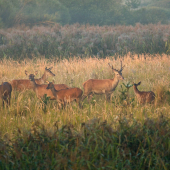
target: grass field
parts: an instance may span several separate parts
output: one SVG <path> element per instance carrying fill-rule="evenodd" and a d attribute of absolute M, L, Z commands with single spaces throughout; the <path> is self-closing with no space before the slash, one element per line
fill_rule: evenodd
<path fill-rule="evenodd" d="M 12 92 L 12 99 L 10 108 L 4 108 L 0 107 L 0 132 L 1 137 L 0 166 L 3 169 L 33 169 L 37 167 L 40 169 L 103 169 L 133 169 L 170 169 L 170 164 L 168 161 L 170 158 L 170 128 L 169 124 L 170 112 L 170 61 L 168 55 L 135 55 L 129 54 L 120 58 L 111 57 L 104 59 L 100 59 L 94 58 L 62 60 L 63 61 L 41 59 L 18 62 L 11 60 L 2 60 L 0 66 L 0 74 L 1 82 L 27 78 L 24 71 L 26 70 L 30 73 L 38 72 L 37 78 L 43 74 L 45 67 L 53 67 L 52 72 L 57 75 L 53 78 L 49 76 L 49 81 L 54 80 L 56 84 L 63 83 L 71 87 L 78 87 L 83 89 L 82 83 L 91 78 L 99 79 L 114 78 L 112 71 L 108 66 L 108 62 L 112 64 L 114 68 L 120 69 L 120 59 L 125 67 L 122 73 L 124 80 L 120 81 L 116 89 L 113 93 L 111 102 L 106 102 L 105 97 L 100 95 L 94 96 L 89 105 L 86 99 L 83 103 L 83 109 L 80 109 L 75 102 L 64 110 L 58 110 L 56 101 L 47 101 L 47 105 L 44 105 L 42 101 L 37 98 L 34 92 L 29 90 L 22 92 Z M 142 82 L 138 89 L 142 91 L 148 91 L 152 90 L 156 95 L 155 104 L 138 105 L 134 94 L 133 88 L 130 88 L 127 100 L 127 93 L 123 94 L 126 88 L 123 84 L 131 83 L 133 82 L 137 83 Z M 86 145 L 82 142 L 88 137 Z M 46 143 L 48 139 L 52 141 L 52 144 Z M 113 143 L 112 133 L 116 140 Z M 60 139 L 61 144 L 54 142 Z M 101 129 L 107 129 L 107 133 Z M 2 148 L 7 148 L 11 146 L 10 150 Z M 47 144 L 41 145 L 42 141 Z M 66 143 L 61 143 L 62 139 Z M 74 144 L 74 149 L 70 149 Z M 56 132 L 59 136 L 55 136 Z M 68 139 L 67 143 L 64 139 Z M 147 131 L 140 131 L 144 129 Z M 29 153 L 32 153 L 30 157 Z M 72 140 L 70 138 L 71 134 Z"/>

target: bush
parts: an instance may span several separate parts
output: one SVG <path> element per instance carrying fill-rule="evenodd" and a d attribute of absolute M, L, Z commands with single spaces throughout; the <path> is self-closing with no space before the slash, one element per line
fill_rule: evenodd
<path fill-rule="evenodd" d="M 0 152 L 1 161 L 0 165 L 1 169 L 75 169 L 92 169 L 103 168 L 107 169 L 111 168 L 122 169 L 169 169 L 170 167 L 169 161 L 170 157 L 169 146 L 170 135 L 169 126 L 169 120 L 163 117 L 159 117 L 157 120 L 147 119 L 144 121 L 142 125 L 135 120 L 129 121 L 120 118 L 116 130 L 113 130 L 112 126 L 105 121 L 101 123 L 99 119 L 93 119 L 85 123 L 82 123 L 82 128 L 79 132 L 71 125 L 66 125 L 59 129 L 56 122 L 53 132 L 45 129 L 44 125 L 39 122 L 33 123 L 32 130 L 26 131 L 22 131 L 18 128 L 18 133 L 12 141 L 11 146 L 6 145 L 6 153 L 9 157 L 4 157 L 4 153 Z"/>

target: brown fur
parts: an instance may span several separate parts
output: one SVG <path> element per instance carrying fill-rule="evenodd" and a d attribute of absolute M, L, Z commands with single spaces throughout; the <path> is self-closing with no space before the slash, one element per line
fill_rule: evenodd
<path fill-rule="evenodd" d="M 54 100 L 56 99 L 54 95 L 53 94 L 50 89 L 47 89 L 48 84 L 41 84 L 43 85 L 36 84 L 34 77 L 34 74 L 30 74 L 29 77 L 30 80 L 32 84 L 33 89 L 35 92 L 37 97 L 39 98 L 43 98 L 44 95 L 47 94 L 47 97 L 50 97 L 50 100 Z M 54 85 L 57 90 L 68 89 L 69 87 L 67 85 L 63 84 L 56 84 Z"/>
<path fill-rule="evenodd" d="M 0 84 L 0 96 L 2 100 L 3 108 L 4 106 L 4 100 L 7 104 L 7 106 L 10 105 L 10 101 L 11 97 L 12 87 L 10 83 L 6 82 L 4 82 L 4 84 L 3 82 L 1 86 Z"/>
<path fill-rule="evenodd" d="M 141 84 L 141 82 L 140 82 L 137 84 L 133 83 L 133 88 L 137 99 L 138 103 L 142 104 L 149 103 L 153 103 L 155 99 L 155 95 L 154 92 L 150 91 L 139 91 L 137 87 L 137 86 Z"/>
<path fill-rule="evenodd" d="M 76 103 L 80 105 L 78 106 L 81 107 L 80 100 L 82 96 L 83 92 L 80 88 L 72 88 L 60 90 L 59 91 L 55 89 L 54 85 L 51 81 L 48 85 L 47 89 L 51 89 L 51 91 L 55 97 L 58 103 L 62 104 L 65 108 L 65 105 L 73 101 L 74 101 L 78 102 Z"/>
<path fill-rule="evenodd" d="M 13 80 L 9 83 L 11 84 L 13 89 L 20 91 L 22 91 L 28 89 L 33 89 L 33 85 L 29 79 L 19 79 L 17 80 Z M 37 84 L 41 84 L 45 83 L 49 75 L 50 76 L 55 76 L 55 74 L 51 72 L 51 70 L 52 68 L 47 69 L 47 68 L 46 66 L 44 73 L 41 78 L 37 79 L 35 79 L 35 81 Z M 27 71 L 25 69 L 25 74 L 28 75 Z M 37 72 L 36 73 L 37 75 Z"/>
<path fill-rule="evenodd" d="M 94 94 L 105 94 L 107 99 L 108 100 L 109 100 L 112 93 L 116 88 L 119 82 L 119 80 L 123 80 L 124 79 L 122 75 L 122 69 L 123 71 L 122 62 L 121 64 L 121 69 L 119 71 L 115 69 L 114 70 L 112 65 L 112 69 L 115 74 L 115 77 L 112 79 L 90 79 L 83 83 L 84 93 L 82 99 L 83 100 L 88 96 L 89 100 L 93 95 Z"/>

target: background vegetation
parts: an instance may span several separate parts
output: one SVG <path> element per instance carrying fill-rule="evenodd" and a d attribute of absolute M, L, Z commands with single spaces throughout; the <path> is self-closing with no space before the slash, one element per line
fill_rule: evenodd
<path fill-rule="evenodd" d="M 0 29 L 0 58 L 12 58 L 16 60 L 22 59 L 29 58 L 41 57 L 43 55 L 47 58 L 55 57 L 59 59 L 72 57 L 77 56 L 85 57 L 88 56 L 96 56 L 100 58 L 116 54 L 123 55 L 129 52 L 141 54 L 142 53 L 148 53 L 153 54 L 158 53 L 162 54 L 163 53 L 170 54 L 170 25 L 152 24 L 146 25 L 142 25 L 138 23 L 134 26 L 98 26 L 82 25 L 78 24 L 62 26 L 58 25 L 57 24 L 51 27 L 39 26 L 35 26 L 32 28 L 27 27 L 23 27 L 4 29 Z"/>
<path fill-rule="evenodd" d="M 105 0 L 87 0 L 85 1 L 75 0 L 17 0 L 13 1 L 9 0 L 0 0 L 0 28 L 4 28 L 11 27 L 23 24 L 28 26 L 41 25 L 50 25 L 56 23 L 63 24 L 61 25 L 78 23 L 81 24 L 86 24 L 88 23 L 92 25 L 135 25 L 135 23 L 139 22 L 142 24 L 156 23 L 160 22 L 163 24 L 169 24 L 170 13 L 169 0 L 151 0 L 147 1 L 141 0 Z"/>
<path fill-rule="evenodd" d="M 55 83 L 64 83 L 72 87 L 78 87 L 82 89 L 82 83 L 90 78 L 97 78 L 101 79 L 114 77 L 112 71 L 108 65 L 109 61 L 115 69 L 120 69 L 120 60 L 122 60 L 125 67 L 123 71 L 124 80 L 119 82 L 118 86 L 112 96 L 112 102 L 107 103 L 104 96 L 95 96 L 89 104 L 86 100 L 83 103 L 84 108 L 80 110 L 75 102 L 64 110 L 59 110 L 55 101 L 48 101 L 44 108 L 44 100 L 38 100 L 33 91 L 15 92 L 12 93 L 12 102 L 10 108 L 4 108 L 0 107 L 0 133 L 0 169 L 92 169 L 169 169 L 170 165 L 169 161 L 170 157 L 170 147 L 169 143 L 170 139 L 169 113 L 170 107 L 170 61 L 168 55 L 137 55 L 129 54 L 120 58 L 111 57 L 106 59 L 92 58 L 76 59 L 52 60 L 42 59 L 24 60 L 20 62 L 12 60 L 2 59 L 0 65 L 0 71 L 1 81 L 11 81 L 12 79 L 27 78 L 24 72 L 25 69 L 32 73 L 38 70 L 37 78 L 42 75 L 46 66 L 49 67 L 53 66 L 53 71 L 56 75 L 54 78 Z M 138 105 L 134 95 L 133 88 L 130 88 L 128 95 L 124 85 L 134 82 L 142 81 L 141 85 L 139 86 L 139 90 L 154 91 L 156 95 L 155 105 Z M 53 81 L 50 76 L 49 81 Z"/>
<path fill-rule="evenodd" d="M 163 53 L 170 54 L 170 33 L 169 29 L 170 7 L 169 1 L 165 0 L 124 0 L 120 1 L 114 0 L 88 0 L 84 1 L 76 0 L 20 0 L 13 1 L 7 0 L 0 0 L 0 58 L 8 58 L 9 56 L 13 59 L 17 60 L 26 58 L 32 58 L 44 55 L 46 58 L 50 58 L 54 56 L 58 58 L 67 58 L 77 56 L 85 57 L 86 56 L 95 56 L 102 57 L 111 56 L 115 54 L 123 55 L 128 53 L 128 52 L 141 54 L 142 53 L 161 54 Z"/>

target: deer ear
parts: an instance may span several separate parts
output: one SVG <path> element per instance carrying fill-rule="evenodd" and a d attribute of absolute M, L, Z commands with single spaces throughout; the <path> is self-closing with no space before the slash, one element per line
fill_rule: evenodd
<path fill-rule="evenodd" d="M 35 75 L 39 74 L 38 73 L 38 71 L 35 71 Z"/>
<path fill-rule="evenodd" d="M 28 75 L 27 69 L 26 71 L 25 69 L 25 74 Z"/>
<path fill-rule="evenodd" d="M 44 69 L 47 70 L 47 67 Z"/>
<path fill-rule="evenodd" d="M 54 67 L 50 67 L 49 70 L 50 70 Z"/>

